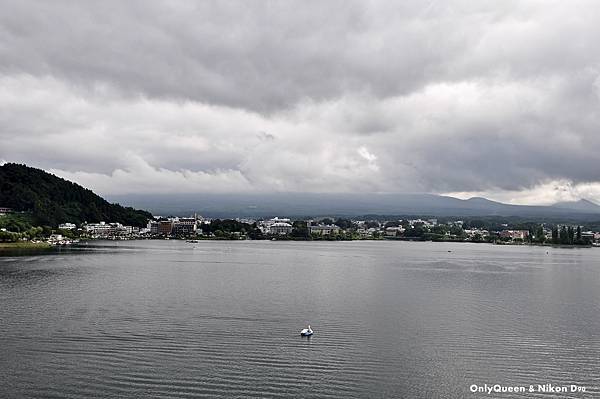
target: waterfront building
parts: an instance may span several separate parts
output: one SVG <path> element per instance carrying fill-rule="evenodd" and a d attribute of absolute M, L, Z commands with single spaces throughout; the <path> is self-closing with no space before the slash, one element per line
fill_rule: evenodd
<path fill-rule="evenodd" d="M 132 235 L 135 229 L 131 226 L 124 226 L 120 223 L 107 223 L 103 221 L 98 223 L 88 223 L 83 225 L 83 229 L 86 234 L 93 237 L 103 238 L 110 237 Z"/>
<path fill-rule="evenodd" d="M 277 222 L 272 224 L 269 228 L 269 232 L 272 234 L 279 235 L 284 235 L 289 234 L 291 233 L 293 228 L 291 224 L 290 223 L 282 222 Z"/>
<path fill-rule="evenodd" d="M 339 233 L 340 229 L 338 226 L 334 225 L 318 225 L 316 226 L 309 226 L 309 230 L 311 234 L 315 234 L 326 235 L 335 234 Z"/>
<path fill-rule="evenodd" d="M 64 230 L 72 230 L 76 228 L 76 225 L 72 223 L 61 223 L 63 224 L 59 224 L 58 228 Z"/>
<path fill-rule="evenodd" d="M 529 235 L 529 231 L 525 230 L 503 230 L 499 232 L 499 236 L 502 238 L 508 238 L 513 240 L 516 239 L 522 239 L 522 240 L 526 239 Z"/>
<path fill-rule="evenodd" d="M 385 235 L 388 236 L 398 236 L 402 234 L 405 230 L 405 229 L 400 226 L 398 227 L 389 227 L 385 228 Z"/>
<path fill-rule="evenodd" d="M 146 228 L 147 228 L 149 234 L 156 235 L 158 234 L 159 222 L 156 220 L 149 220 L 148 223 Z"/>
<path fill-rule="evenodd" d="M 158 222 L 158 227 L 157 234 L 168 236 L 172 235 L 173 228 L 173 224 L 174 224 L 173 220 L 162 220 Z"/>
<path fill-rule="evenodd" d="M 259 229 L 265 234 L 274 234 L 271 230 L 271 226 L 272 226 L 278 223 L 285 223 L 290 225 L 291 227 L 291 220 L 288 218 L 281 218 L 276 217 L 264 221 L 260 221 L 258 224 Z"/>
<path fill-rule="evenodd" d="M 172 234 L 177 235 L 185 235 L 192 234 L 196 233 L 197 227 L 196 218 L 180 218 L 173 221 L 173 225 Z"/>
<path fill-rule="evenodd" d="M 89 223 L 84 225 L 84 230 L 88 235 L 95 236 L 109 236 L 113 228 L 110 223 L 108 224 L 102 221 L 98 223 Z"/>

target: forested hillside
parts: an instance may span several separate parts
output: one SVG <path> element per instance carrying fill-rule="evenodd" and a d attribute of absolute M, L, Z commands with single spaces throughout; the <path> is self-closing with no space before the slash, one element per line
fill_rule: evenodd
<path fill-rule="evenodd" d="M 31 212 L 34 225 L 41 225 L 56 226 L 60 223 L 67 222 L 75 223 L 104 221 L 109 222 L 118 222 L 128 225 L 143 226 L 152 215 L 148 212 L 110 203 L 86 188 L 41 170 L 24 165 L 12 163 L 7 163 L 0 166 L 0 207 L 9 207 L 16 211 L 22 211 Z"/>

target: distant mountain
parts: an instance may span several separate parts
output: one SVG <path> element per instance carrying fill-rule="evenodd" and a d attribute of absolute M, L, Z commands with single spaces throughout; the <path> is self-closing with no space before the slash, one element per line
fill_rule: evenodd
<path fill-rule="evenodd" d="M 600 206 L 588 200 L 584 199 L 577 200 L 579 201 L 574 201 L 560 202 L 551 206 L 558 209 L 566 209 L 575 210 L 583 212 L 600 213 Z"/>
<path fill-rule="evenodd" d="M 104 221 L 109 222 L 118 222 L 128 225 L 143 226 L 152 215 L 148 212 L 110 203 L 91 191 L 79 185 L 48 173 L 42 170 L 14 163 L 8 163 L 0 166 L 0 207 L 9 207 L 17 211 L 25 211 L 32 212 L 34 224 L 54 226 L 64 222 L 80 223 L 85 221 L 92 222 Z"/>
<path fill-rule="evenodd" d="M 431 194 L 379 194 L 361 193 L 339 194 L 291 193 L 271 193 L 259 194 L 246 194 L 133 195 L 121 196 L 112 196 L 111 199 L 130 205 L 139 206 L 161 215 L 187 215 L 196 212 L 209 217 L 220 217 L 321 216 L 394 215 L 451 216 L 487 216 L 550 217 L 556 218 L 571 217 L 582 219 L 591 217 L 600 218 L 600 210 L 589 207 L 529 206 L 504 204 L 483 198 L 473 198 L 466 200 Z"/>

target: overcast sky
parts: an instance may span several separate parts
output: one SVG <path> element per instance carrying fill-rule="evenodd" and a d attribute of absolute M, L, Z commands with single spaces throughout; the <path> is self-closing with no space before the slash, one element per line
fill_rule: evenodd
<path fill-rule="evenodd" d="M 14 1 L 0 2 L 0 160 L 24 163 L 43 168 L 104 194 L 276 191 L 327 192 L 419 192 L 448 193 L 462 197 L 477 195 L 514 203 L 544 203 L 585 198 L 600 202 L 600 5 L 597 1 L 406 1 L 402 2 L 332 1 L 261 2 L 119 1 Z"/>

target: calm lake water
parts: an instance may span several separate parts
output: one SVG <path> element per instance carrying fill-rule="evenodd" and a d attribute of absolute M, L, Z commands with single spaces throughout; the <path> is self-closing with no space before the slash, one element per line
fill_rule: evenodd
<path fill-rule="evenodd" d="M 312 397 L 316 398 L 391 397 L 417 398 L 512 397 L 516 394 L 475 394 L 468 391 L 471 384 L 533 385 L 549 383 L 557 385 L 578 384 L 587 388 L 588 393 L 526 394 L 541 397 L 591 397 L 600 395 L 600 248 L 572 249 L 413 242 L 230 242 L 133 241 L 120 243 L 98 242 L 84 249 L 30 256 L 0 257 L 0 398 L 37 397 Z M 316 332 L 309 340 L 298 335 L 308 322 Z"/>

